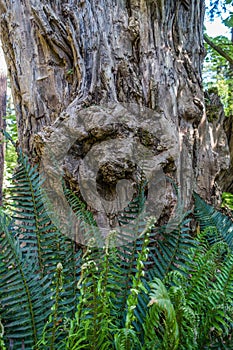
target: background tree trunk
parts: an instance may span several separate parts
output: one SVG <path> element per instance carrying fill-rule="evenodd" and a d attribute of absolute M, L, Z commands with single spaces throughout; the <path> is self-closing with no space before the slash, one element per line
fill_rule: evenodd
<path fill-rule="evenodd" d="M 230 153 L 230 166 L 227 170 L 223 171 L 219 174 L 218 181 L 221 187 L 222 191 L 233 193 L 233 115 L 229 115 L 231 116 L 226 117 L 224 121 L 224 128 L 227 136 Z"/>
<path fill-rule="evenodd" d="M 7 80 L 7 70 L 1 45 L 1 42 L 0 45 L 0 129 L 5 129 L 5 122 L 3 118 L 6 114 L 6 100 Z M 2 133 L 0 135 L 0 186 L 0 207 L 2 204 L 2 200 L 3 194 L 2 189 L 3 191 L 3 185 L 4 165 L 4 144 L 2 143 L 3 137 Z"/>
<path fill-rule="evenodd" d="M 24 2 L 0 0 L 1 26 L 1 37 L 11 79 L 19 132 L 19 141 L 24 151 L 39 161 L 42 151 L 42 145 L 52 139 L 54 133 L 59 132 L 59 120 L 70 120 L 89 106 L 98 105 L 111 101 L 117 104 L 132 103 L 149 108 L 169 121 L 180 145 L 180 154 L 176 160 L 172 152 L 163 158 L 163 172 L 170 176 L 181 186 L 182 196 L 187 207 L 190 203 L 193 189 L 208 200 L 213 195 L 214 181 L 221 168 L 228 166 L 226 160 L 228 151 L 226 138 L 222 131 L 221 120 L 218 129 L 214 130 L 209 124 L 205 114 L 204 99 L 201 77 L 201 68 L 204 55 L 203 32 L 204 4 L 203 0 L 178 1 L 128 0 L 113 0 L 39 1 L 29 0 Z M 73 151 L 66 164 L 67 176 L 73 187 L 78 186 L 77 162 L 81 158 Z M 99 137 L 102 141 L 110 136 L 105 129 Z M 111 116 L 117 120 L 117 108 Z M 84 134 L 77 142 L 78 146 L 83 142 Z M 78 123 L 74 124 L 74 128 L 80 128 Z M 172 147 L 172 140 L 167 147 Z"/>

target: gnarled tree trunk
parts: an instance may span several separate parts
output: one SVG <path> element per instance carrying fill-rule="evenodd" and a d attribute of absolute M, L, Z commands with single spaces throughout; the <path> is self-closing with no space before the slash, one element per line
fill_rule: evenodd
<path fill-rule="evenodd" d="M 76 148 L 71 146 L 65 161 L 65 170 L 67 178 L 73 188 L 79 188 L 79 169 L 83 159 L 92 146 L 110 138 L 122 139 L 133 130 L 128 127 L 109 131 L 107 124 L 117 123 L 123 112 L 122 108 L 126 108 L 127 121 L 136 114 L 129 109 L 133 106 L 147 107 L 146 112 L 141 108 L 140 113 L 146 113 L 147 132 L 151 120 L 162 120 L 157 124 L 152 122 L 150 131 L 154 138 L 150 148 L 165 174 L 173 178 L 180 187 L 186 208 L 190 203 L 193 189 L 207 199 L 211 198 L 215 177 L 222 167 L 228 167 L 224 159 L 218 157 L 218 141 L 221 134 L 221 147 L 225 150 L 224 157 L 228 152 L 226 139 L 223 133 L 213 131 L 206 119 L 201 77 L 201 68 L 204 55 L 203 34 L 204 2 L 200 0 L 155 1 L 151 0 L 96 0 L 16 1 L 0 0 L 1 24 L 1 37 L 11 79 L 19 132 L 19 140 L 23 150 L 38 160 L 43 156 L 42 146 L 60 137 L 61 149 L 67 141 L 64 137 L 67 130 L 77 129 Z M 104 183 L 104 195 L 106 200 L 111 191 L 110 176 L 104 176 L 102 171 L 100 182 Z M 106 168 L 108 173 L 115 170 L 114 186 L 123 176 L 119 171 L 119 165 Z M 170 208 L 173 200 L 171 190 L 167 189 L 171 196 L 163 208 Z M 100 114 L 104 116 L 102 132 Z M 112 103 L 111 107 L 102 106 L 108 102 Z M 89 121 L 86 125 L 85 113 Z M 154 130 L 160 126 L 162 130 Z"/>

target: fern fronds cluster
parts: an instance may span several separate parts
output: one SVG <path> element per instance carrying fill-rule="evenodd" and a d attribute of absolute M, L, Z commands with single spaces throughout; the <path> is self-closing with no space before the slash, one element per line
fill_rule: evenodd
<path fill-rule="evenodd" d="M 201 197 L 194 193 L 195 205 L 195 215 L 197 220 L 200 224 L 201 229 L 203 230 L 207 229 L 209 232 L 209 237 L 210 241 L 214 242 L 218 241 L 222 241 L 226 242 L 229 246 L 232 251 L 233 249 L 233 222 L 231 218 L 219 211 L 215 210 L 215 208 L 205 202 Z"/>
<path fill-rule="evenodd" d="M 64 266 L 64 289 L 59 304 L 59 312 L 69 316 L 74 314 L 77 295 L 75 283 L 80 265 L 80 254 L 74 251 L 74 244 L 61 234 L 51 221 L 44 207 L 43 194 L 41 188 L 41 181 L 36 167 L 32 167 L 27 158 L 20 153 L 18 170 L 13 177 L 13 185 L 11 189 L 11 205 L 12 217 L 10 218 L 1 212 L 0 223 L 0 304 L 1 316 L 5 331 L 4 338 L 8 344 L 13 344 L 13 349 L 20 349 L 22 345 L 27 349 L 32 349 L 37 343 L 49 318 L 54 302 L 55 290 L 53 286 L 54 275 L 58 262 Z"/>
<path fill-rule="evenodd" d="M 207 204 L 195 194 L 196 206 L 194 211 L 202 229 L 195 237 L 191 236 L 191 221 L 188 212 L 171 227 L 155 227 L 155 218 L 147 218 L 142 209 L 144 202 L 143 197 L 134 200 L 119 217 L 121 224 L 127 226 L 121 232 L 113 231 L 103 240 L 93 217 L 83 202 L 69 190 L 64 190 L 70 204 L 81 223 L 82 232 L 88 239 L 88 246 L 83 249 L 61 233 L 59 229 L 51 220 L 45 205 L 45 198 L 41 188 L 41 179 L 35 167 L 31 166 L 27 158 L 19 152 L 19 166 L 13 178 L 10 206 L 12 216 L 0 212 L 0 348 L 35 350 L 39 349 L 48 350 L 80 350 L 85 349 L 112 350 L 151 350 L 155 349 L 168 350 L 187 350 L 221 348 L 222 343 L 232 349 L 233 288 L 232 221 Z M 104 242 L 103 248 L 96 242 L 99 238 Z M 120 238 L 122 244 L 117 247 Z"/>

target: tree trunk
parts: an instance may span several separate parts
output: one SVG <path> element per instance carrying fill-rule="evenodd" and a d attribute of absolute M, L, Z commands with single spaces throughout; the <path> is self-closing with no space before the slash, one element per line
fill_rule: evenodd
<path fill-rule="evenodd" d="M 228 167 L 224 158 L 218 158 L 219 138 L 221 138 L 221 148 L 227 157 L 227 141 L 222 131 L 213 131 L 206 118 L 201 77 L 201 68 L 204 55 L 203 34 L 204 2 L 200 0 L 155 1 L 151 0 L 109 0 L 39 1 L 32 0 L 11 2 L 6 0 L 0 0 L 1 22 L 1 36 L 12 84 L 19 134 L 19 141 L 24 151 L 38 161 L 45 154 L 44 147 L 48 144 L 56 149 L 55 153 L 58 158 L 59 148 L 53 145 L 60 142 L 60 151 L 64 160 L 65 176 L 71 187 L 79 192 L 91 207 L 92 196 L 85 198 L 85 192 L 93 183 L 86 178 L 96 175 L 99 194 L 107 201 L 113 198 L 117 181 L 125 178 L 135 180 L 137 171 L 132 165 L 125 165 L 129 159 L 124 159 L 124 153 L 129 155 L 126 144 L 114 144 L 109 152 L 116 158 L 115 149 L 124 161 L 122 165 L 119 159 L 115 162 L 100 151 L 99 144 L 110 139 L 122 140 L 129 136 L 131 145 L 136 136 L 155 158 L 155 162 L 166 176 L 172 178 L 179 185 L 182 199 L 186 208 L 190 205 L 193 190 L 197 191 L 206 199 L 210 200 L 213 192 L 215 178 L 222 167 Z M 99 155 L 104 159 L 97 173 L 84 167 L 82 161 L 94 146 L 92 160 Z M 164 216 L 171 213 L 171 209 L 174 204 L 174 196 L 170 187 L 165 183 L 166 191 L 160 202 Z M 81 174 L 88 174 L 81 184 L 80 180 Z M 130 125 L 130 118 L 133 122 L 134 134 Z M 147 136 L 138 135 L 146 130 Z M 126 126 L 122 118 L 122 114 L 126 119 Z M 70 135 L 75 135 L 70 143 Z M 105 168 L 105 163 L 112 163 Z"/>
<path fill-rule="evenodd" d="M 233 193 L 233 115 L 229 115 L 231 116 L 226 117 L 224 121 L 224 128 L 227 136 L 230 154 L 230 167 L 224 171 L 223 171 L 219 174 L 218 181 L 222 190 L 223 191 Z"/>
<path fill-rule="evenodd" d="M 5 128 L 5 122 L 3 118 L 6 114 L 6 100 L 7 80 L 7 71 L 3 53 L 0 43 L 0 129 L 4 130 Z M 2 143 L 3 139 L 3 135 L 1 133 L 0 135 L 0 206 L 2 206 L 2 202 L 3 192 L 2 193 L 3 188 L 3 184 L 4 166 L 4 144 Z"/>

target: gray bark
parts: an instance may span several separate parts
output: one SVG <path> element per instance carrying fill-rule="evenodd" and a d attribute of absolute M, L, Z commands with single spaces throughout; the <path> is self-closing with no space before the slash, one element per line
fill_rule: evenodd
<path fill-rule="evenodd" d="M 204 2 L 200 0 L 181 1 L 125 0 L 97 0 L 38 1 L 34 0 L 16 1 L 0 0 L 1 28 L 1 37 L 11 79 L 19 132 L 19 141 L 24 150 L 38 161 L 43 153 L 43 146 L 59 134 L 67 120 L 77 130 L 84 127 L 77 122 L 81 112 L 91 106 L 101 105 L 108 102 L 115 103 L 115 107 L 108 113 L 110 120 L 117 121 L 119 112 L 125 103 L 131 103 L 151 109 L 158 116 L 166 119 L 180 144 L 180 156 L 176 157 L 168 152 L 163 158 L 162 165 L 164 173 L 172 177 L 181 188 L 182 196 L 186 207 L 190 205 L 193 189 L 210 201 L 216 175 L 227 165 L 224 157 L 218 158 L 217 145 L 220 137 L 226 157 L 228 151 L 226 138 L 222 132 L 213 132 L 206 117 L 201 77 L 201 68 L 204 55 L 203 34 Z M 77 172 L 77 164 L 83 156 L 76 149 L 69 153 L 66 164 L 66 175 L 74 189 L 79 187 Z M 80 133 L 76 143 L 80 152 L 84 152 L 85 145 L 90 145 L 89 136 Z M 93 136 L 91 144 L 108 139 L 111 133 L 105 129 Z M 168 138 L 167 150 L 172 148 L 173 141 Z M 172 195 L 167 206 L 171 208 L 172 199 Z M 116 137 L 123 137 L 120 130 Z M 103 109 L 99 108 L 98 113 L 104 113 Z"/>
<path fill-rule="evenodd" d="M 227 137 L 229 147 L 230 155 L 230 166 L 227 170 L 223 171 L 219 174 L 218 181 L 222 190 L 223 191 L 233 193 L 233 115 L 229 115 L 231 116 L 225 118 L 224 123 L 224 127 Z"/>

